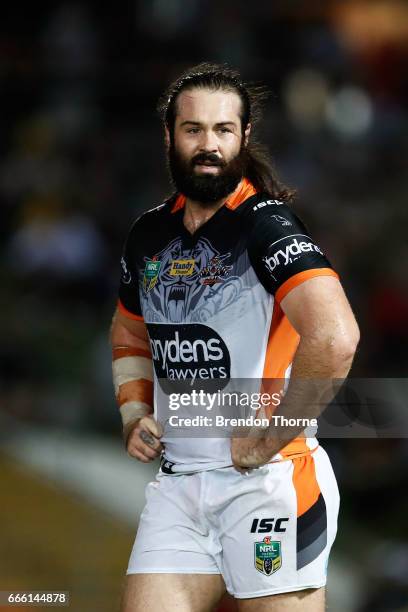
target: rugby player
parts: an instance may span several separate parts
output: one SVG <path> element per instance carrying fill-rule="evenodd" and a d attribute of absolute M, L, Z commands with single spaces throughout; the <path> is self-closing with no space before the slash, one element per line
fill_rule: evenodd
<path fill-rule="evenodd" d="M 338 487 L 327 455 L 314 436 L 295 429 L 289 436 L 181 437 L 173 435 L 165 415 L 170 402 L 165 381 L 189 378 L 218 381 L 225 388 L 234 379 L 290 379 L 279 413 L 291 416 L 291 389 L 297 379 L 329 379 L 347 377 L 359 338 L 358 327 L 335 270 L 290 205 L 295 193 L 280 183 L 264 150 L 253 141 L 253 126 L 259 115 L 259 91 L 246 85 L 237 72 L 225 66 L 201 64 L 182 74 L 166 91 L 159 106 L 163 121 L 169 168 L 176 191 L 167 201 L 140 216 L 132 226 L 124 248 L 118 306 L 112 324 L 113 374 L 128 455 L 146 464 L 161 455 L 160 474 L 146 487 L 146 501 L 127 571 L 121 612 L 205 612 L 215 609 L 226 591 L 234 598 L 238 611 L 324 611 L 328 556 L 336 534 L 339 503 Z"/>

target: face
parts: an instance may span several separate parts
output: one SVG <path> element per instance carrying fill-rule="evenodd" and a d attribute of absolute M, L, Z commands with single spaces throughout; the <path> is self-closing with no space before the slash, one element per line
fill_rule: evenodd
<path fill-rule="evenodd" d="M 227 196 L 235 190 L 244 173 L 245 148 L 249 135 L 250 125 L 242 135 L 241 117 L 241 100 L 235 92 L 218 90 L 214 91 L 200 88 L 182 91 L 176 102 L 176 114 L 173 137 L 166 130 L 166 139 L 168 146 L 169 165 L 173 181 L 178 191 L 195 201 L 207 206 Z"/>

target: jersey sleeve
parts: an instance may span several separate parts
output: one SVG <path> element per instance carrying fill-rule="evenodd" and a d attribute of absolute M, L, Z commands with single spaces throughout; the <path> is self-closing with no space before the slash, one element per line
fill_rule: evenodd
<path fill-rule="evenodd" d="M 139 267 L 137 261 L 137 255 L 135 251 L 136 238 L 135 237 L 135 223 L 127 237 L 123 250 L 121 260 L 122 273 L 120 278 L 118 308 L 126 316 L 135 320 L 143 320 L 143 318 L 140 301 L 139 286 Z"/>
<path fill-rule="evenodd" d="M 293 288 L 310 278 L 318 276 L 333 276 L 338 277 L 322 250 L 311 237 L 304 224 L 286 204 L 276 201 L 268 201 L 268 206 L 257 205 L 251 210 L 250 219 L 250 232 L 248 248 L 251 263 L 260 281 L 266 290 L 274 296 L 279 303 Z"/>

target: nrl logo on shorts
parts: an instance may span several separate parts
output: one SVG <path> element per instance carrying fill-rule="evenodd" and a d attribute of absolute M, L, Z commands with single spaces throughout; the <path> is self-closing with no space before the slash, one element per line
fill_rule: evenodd
<path fill-rule="evenodd" d="M 143 288 L 146 293 L 153 289 L 157 282 L 161 264 L 162 263 L 154 258 L 152 260 L 148 260 L 145 267 L 143 279 Z"/>
<path fill-rule="evenodd" d="M 281 549 L 281 541 L 271 541 L 270 536 L 266 536 L 263 541 L 254 543 L 255 551 L 255 568 L 260 572 L 268 576 L 274 573 L 281 568 L 282 564 Z"/>

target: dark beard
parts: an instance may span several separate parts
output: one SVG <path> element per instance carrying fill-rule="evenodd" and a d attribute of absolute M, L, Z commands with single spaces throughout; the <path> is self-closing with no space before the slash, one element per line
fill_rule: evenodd
<path fill-rule="evenodd" d="M 235 190 L 245 173 L 245 161 L 246 159 L 245 150 L 242 146 L 239 152 L 232 160 L 227 163 L 214 154 L 210 153 L 206 153 L 198 154 L 188 161 L 182 158 L 171 143 L 168 155 L 168 165 L 172 181 L 177 191 L 194 201 L 199 202 L 203 205 L 211 205 L 220 200 L 226 197 Z M 208 162 L 221 167 L 221 172 L 217 175 L 204 175 L 200 176 L 194 173 L 194 165 L 199 162 Z"/>

